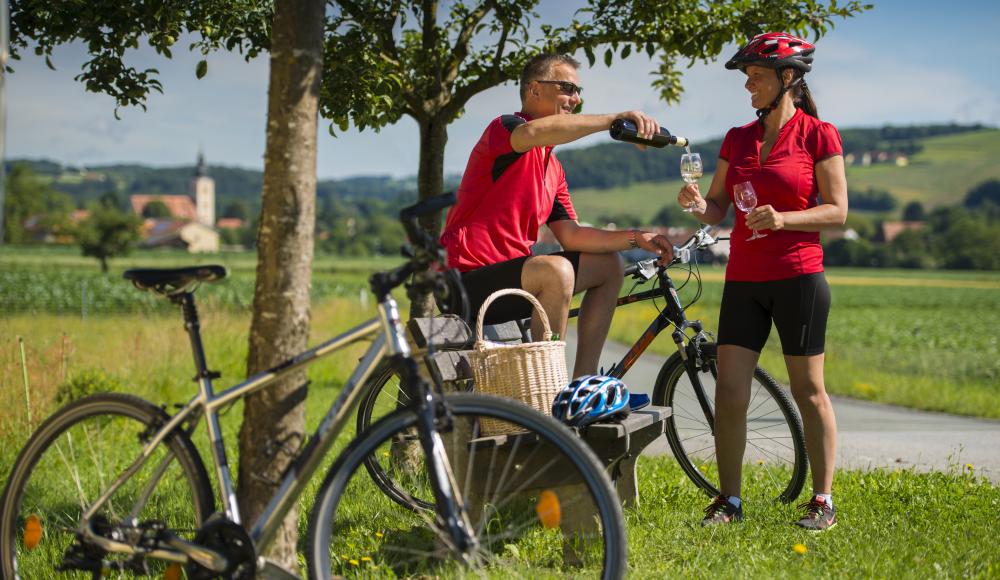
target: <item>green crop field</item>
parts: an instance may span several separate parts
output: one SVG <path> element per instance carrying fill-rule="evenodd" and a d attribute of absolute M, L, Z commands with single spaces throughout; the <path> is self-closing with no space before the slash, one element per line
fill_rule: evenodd
<path fill-rule="evenodd" d="M 832 288 L 833 302 L 828 325 L 826 357 L 826 385 L 831 393 L 916 408 L 1000 419 L 1000 273 L 988 272 L 971 273 L 894 270 L 829 269 L 827 273 Z M 621 343 L 632 344 L 657 313 L 650 301 L 617 310 L 610 336 Z M 703 268 L 703 298 L 688 311 L 689 318 L 702 319 L 710 332 L 716 330 L 723 277 L 723 269 Z M 776 330 L 772 330 L 771 337 L 759 363 L 782 381 L 788 383 Z M 667 356 L 676 350 L 667 332 L 662 334 L 651 346 L 653 351 Z M 683 300 L 690 301 L 696 285 L 693 281 L 679 291 Z M 678 286 L 685 278 L 680 273 L 673 275 Z"/>
<path fill-rule="evenodd" d="M 918 201 L 928 208 L 959 203 L 970 189 L 989 179 L 1000 179 L 1000 165 L 996 161 L 1000 156 L 1000 130 L 993 129 L 960 134 L 923 139 L 924 150 L 912 157 L 908 166 L 900 168 L 893 164 L 878 164 L 867 167 L 852 166 L 847 169 L 848 184 L 852 190 L 863 191 L 871 187 L 888 191 L 899 200 L 899 211 L 908 201 Z M 676 205 L 676 196 L 683 183 L 680 179 L 655 183 L 638 183 L 627 186 L 603 190 L 593 189 L 580 189 L 572 191 L 574 205 L 581 219 L 592 221 L 603 215 L 627 214 L 638 217 L 641 223 L 652 224 L 652 218 L 664 205 Z M 706 193 L 713 174 L 706 174 L 699 182 Z M 695 225 L 695 220 L 691 219 L 689 225 Z M 674 226 L 683 224 L 656 224 Z M 652 156 L 657 151 L 647 151 Z"/>

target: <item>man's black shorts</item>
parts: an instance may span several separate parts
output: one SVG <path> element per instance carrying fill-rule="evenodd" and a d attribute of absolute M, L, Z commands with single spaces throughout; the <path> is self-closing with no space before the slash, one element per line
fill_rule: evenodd
<path fill-rule="evenodd" d="M 496 290 L 510 288 L 522 289 L 521 276 L 524 263 L 530 256 L 526 256 L 468 271 L 462 274 L 462 280 L 469 298 L 470 308 L 470 323 L 474 324 L 480 308 L 487 297 Z M 530 317 L 533 308 L 530 302 L 522 298 L 513 296 L 505 296 L 493 302 L 486 313 L 485 324 L 495 324 Z M 551 254 L 565 257 L 574 268 L 574 278 L 578 277 L 580 253 L 564 251 Z"/>
<path fill-rule="evenodd" d="M 718 343 L 740 346 L 760 353 L 768 338 L 773 320 L 781 341 L 783 354 L 793 356 L 809 356 L 824 353 L 826 327 L 831 301 L 830 291 L 824 275 L 820 272 L 788 279 L 762 282 L 739 282 L 727 281 L 724 286 L 718 330 Z"/>

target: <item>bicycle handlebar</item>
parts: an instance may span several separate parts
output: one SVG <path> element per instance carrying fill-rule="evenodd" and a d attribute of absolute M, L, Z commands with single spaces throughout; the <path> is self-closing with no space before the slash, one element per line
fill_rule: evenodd
<path fill-rule="evenodd" d="M 717 243 L 721 238 L 714 238 L 709 232 L 711 226 L 705 225 L 700 228 L 682 245 L 673 247 L 674 257 L 666 267 L 681 263 L 690 263 L 693 251 L 704 249 Z M 625 268 L 625 277 L 633 277 L 644 280 L 650 280 L 655 276 L 658 268 L 656 257 L 648 260 L 638 261 Z"/>

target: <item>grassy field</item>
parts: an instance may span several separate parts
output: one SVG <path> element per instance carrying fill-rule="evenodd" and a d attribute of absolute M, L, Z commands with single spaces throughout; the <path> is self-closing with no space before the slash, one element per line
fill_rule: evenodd
<path fill-rule="evenodd" d="M 994 418 L 1000 415 L 1000 273 L 986 272 L 976 273 L 831 269 L 828 274 L 834 300 L 828 324 L 826 382 L 830 393 L 915 408 Z M 653 303 L 645 302 L 617 310 L 610 338 L 626 344 L 632 344 L 656 314 Z M 702 269 L 704 285 L 702 299 L 688 311 L 689 318 L 703 319 L 708 330 L 716 330 L 723 277 L 723 269 Z M 781 381 L 788 381 L 776 331 L 772 329 L 771 338 L 759 363 Z M 651 344 L 653 351 L 667 356 L 676 350 L 667 332 Z M 679 291 L 684 302 L 692 299 L 695 283 Z M 679 274 L 673 277 L 678 287 L 684 278 Z"/>
<path fill-rule="evenodd" d="M 670 457 L 645 458 L 639 463 L 641 507 L 626 511 L 632 578 L 732 576 L 763 577 L 956 577 L 989 578 L 1000 575 L 1000 555 L 994 548 L 992 516 L 1000 506 L 1000 490 L 976 474 L 974 466 L 955 465 L 951 473 L 920 474 L 908 471 L 838 472 L 836 501 L 841 525 L 823 535 L 810 535 L 787 524 L 798 516 L 794 506 L 747 505 L 747 522 L 727 528 L 703 529 L 696 524 L 708 499 L 690 483 Z M 192 392 L 191 365 L 184 332 L 174 314 L 108 315 L 87 318 L 66 314 L 17 315 L 0 318 L 0 478 L 5 476 L 29 430 L 15 336 L 26 337 L 33 421 L 35 425 L 66 392 L 66 380 L 100 367 L 106 386 L 168 405 L 184 400 Z M 222 388 L 242 376 L 245 363 L 247 320 L 244 314 L 225 307 L 206 308 L 203 319 L 209 365 L 223 372 Z M 307 413 L 309 428 L 313 428 L 341 386 L 360 353 L 361 345 L 312 368 Z M 372 313 L 353 298 L 332 296 L 315 302 L 312 335 L 317 340 Z M 338 572 L 351 577 L 392 577 L 392 571 L 380 563 L 378 550 L 365 545 L 347 552 Z M 509 561 L 489 577 L 505 577 L 509 566 L 537 577 L 572 575 L 573 571 L 530 567 L 525 552 L 511 551 Z M 239 405 L 222 418 L 233 460 L 241 411 Z M 312 482 L 301 503 L 300 529 L 304 538 L 306 517 L 319 481 Z M 373 520 L 357 522 L 375 539 L 383 531 Z M 423 577 L 455 574 L 454 568 L 437 569 L 431 562 Z M 362 514 L 379 504 L 375 499 L 350 508 Z M 206 458 L 204 437 L 195 439 Z M 845 286 L 835 285 L 835 296 L 843 296 Z"/>
<path fill-rule="evenodd" d="M 970 188 L 988 179 L 1000 179 L 1000 166 L 995 161 L 1000 155 L 1000 130 L 993 129 L 924 139 L 924 150 L 912 157 L 908 166 L 900 168 L 893 164 L 878 164 L 867 167 L 852 166 L 847 169 L 848 184 L 852 190 L 863 191 L 870 187 L 889 191 L 899 202 L 897 214 L 908 201 L 919 201 L 927 208 L 960 203 Z M 683 183 L 679 179 L 654 183 L 637 183 L 629 186 L 603 190 L 589 189 L 576 189 L 572 191 L 574 206 L 583 220 L 594 220 L 599 216 L 626 214 L 638 217 L 642 223 L 651 223 L 653 217 L 663 206 L 676 204 L 676 196 Z M 711 182 L 712 174 L 706 174 L 700 181 L 705 191 Z"/>

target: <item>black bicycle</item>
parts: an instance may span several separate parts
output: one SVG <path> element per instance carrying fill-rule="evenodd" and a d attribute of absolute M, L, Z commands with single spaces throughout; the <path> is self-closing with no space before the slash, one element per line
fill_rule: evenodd
<path fill-rule="evenodd" d="M 443 394 L 419 375 L 391 290 L 406 283 L 411 292 L 435 292 L 448 298 L 463 294 L 458 277 L 433 270 L 444 254 L 434 240 L 416 225 L 418 217 L 454 203 L 453 195 L 409 207 L 400 214 L 412 246 L 408 261 L 396 269 L 371 276 L 370 286 L 379 303 L 377 317 L 218 394 L 211 387 L 216 374 L 206 364 L 193 292 L 200 283 L 219 280 L 227 274 L 221 266 L 125 272 L 136 286 L 165 296 L 181 307 L 194 355 L 198 393 L 172 415 L 159 406 L 127 394 L 100 394 L 82 398 L 55 412 L 32 435 L 12 467 L 0 504 L 0 578 L 50 578 L 58 571 L 101 577 L 106 574 L 180 577 L 182 567 L 189 578 L 292 578 L 294 574 L 258 556 L 271 544 L 287 513 L 296 504 L 332 447 L 375 369 L 385 361 L 419 396 L 362 430 L 330 467 L 317 492 L 304 549 L 310 579 L 349 575 L 448 576 L 472 572 L 490 576 L 581 575 L 620 579 L 626 571 L 625 523 L 615 491 L 594 453 L 563 425 L 516 402 L 474 394 Z M 243 525 L 231 477 L 218 413 L 237 401 L 345 346 L 370 340 L 370 347 L 309 440 L 298 449 L 272 500 L 257 521 Z M 363 464 L 369 456 L 384 458 L 382 485 L 391 485 L 410 504 L 417 496 L 428 503 L 428 510 L 408 510 L 378 491 Z M 522 434 L 499 454 L 494 444 L 480 444 L 480 421 L 486 418 L 512 423 Z M 202 418 L 206 425 L 213 480 L 191 438 Z M 397 452 L 408 441 L 417 441 L 416 453 L 406 456 Z"/>
<path fill-rule="evenodd" d="M 605 373 L 622 379 L 656 337 L 669 328 L 677 350 L 662 366 L 655 383 L 652 398 L 653 404 L 672 408 L 672 414 L 667 423 L 666 434 L 672 452 L 687 476 L 711 497 L 719 493 L 714 437 L 715 381 L 717 377 L 717 346 L 699 320 L 688 320 L 685 311 L 701 297 L 702 282 L 698 264 L 698 255 L 719 241 L 711 235 L 709 226 L 704 226 L 679 247 L 674 247 L 674 258 L 667 266 L 659 266 L 655 258 L 635 263 L 626 268 L 625 275 L 636 282 L 629 292 L 618 300 L 617 307 L 650 300 L 658 307 L 656 316 L 622 359 Z M 802 490 L 808 469 L 803 430 L 799 416 L 787 393 L 764 369 L 757 367 L 754 371 L 748 415 L 747 445 L 744 463 L 750 465 L 743 480 L 743 496 L 752 499 L 776 499 L 786 503 L 794 501 Z M 385 367 L 372 378 L 359 410 L 357 427 L 362 430 L 374 419 L 409 401 L 410 397 L 391 368 Z M 682 303 L 670 274 L 671 270 L 684 272 L 687 276 L 680 289 L 691 283 L 695 285 L 693 297 L 687 305 Z M 369 469 L 376 478 L 381 468 L 377 458 L 369 458 Z M 398 495 L 391 486 L 380 485 L 386 494 Z M 654 287 L 639 293 L 635 290 L 650 282 Z M 414 506 L 426 508 L 431 504 L 417 500 Z M 576 317 L 579 309 L 572 309 L 569 316 Z"/>

